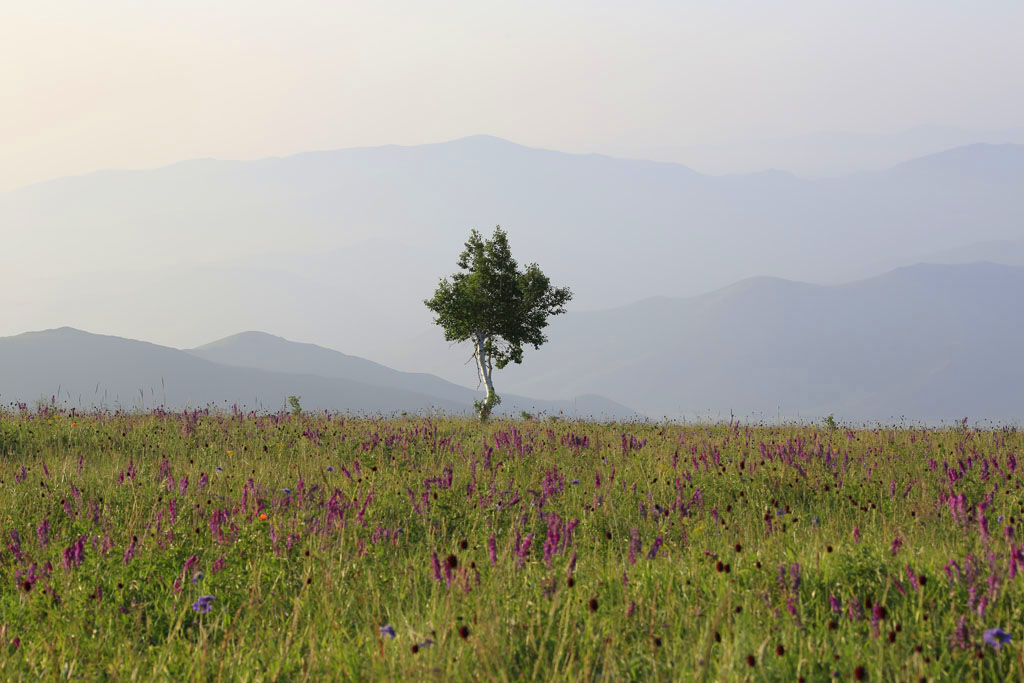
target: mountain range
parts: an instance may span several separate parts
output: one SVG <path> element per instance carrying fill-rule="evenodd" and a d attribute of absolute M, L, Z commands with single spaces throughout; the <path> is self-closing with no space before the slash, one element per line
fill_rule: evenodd
<path fill-rule="evenodd" d="M 837 177 L 863 171 L 881 170 L 907 160 L 977 143 L 1000 144 L 1024 144 L 1024 127 L 998 130 L 980 130 L 938 125 L 923 125 L 884 134 L 867 134 L 828 132 L 774 139 L 747 139 L 721 143 L 711 142 L 681 146 L 626 147 L 610 151 L 622 156 L 680 163 L 709 174 L 747 173 L 770 169 L 784 169 L 802 177 L 814 178 Z"/>
<path fill-rule="evenodd" d="M 702 296 L 687 298 L 653 298 L 610 310 L 574 314 L 552 321 L 549 344 L 528 363 L 506 370 L 501 381 L 511 391 L 541 393 L 555 389 L 604 393 L 652 416 L 728 418 L 731 412 L 746 419 L 817 419 L 833 413 L 847 420 L 897 422 L 902 418 L 928 422 L 950 422 L 966 416 L 1015 423 L 1024 421 L 1024 317 L 1020 314 L 1024 293 L 1024 267 L 976 263 L 957 265 L 920 264 L 842 286 L 822 286 L 770 278 L 753 278 Z"/>
<path fill-rule="evenodd" d="M 733 416 L 748 420 L 819 419 L 831 413 L 847 421 L 892 423 L 904 419 L 929 423 L 952 422 L 966 416 L 1016 424 L 1024 415 L 1024 318 L 1018 313 L 1024 292 L 1024 267 L 974 262 L 969 264 L 921 264 L 841 286 L 823 286 L 765 277 L 748 279 L 705 295 L 685 298 L 656 297 L 602 311 L 574 312 L 552 319 L 548 344 L 495 375 L 504 413 L 535 412 L 606 418 L 722 419 Z M 307 408 L 368 412 L 427 411 L 466 413 L 480 393 L 430 374 L 401 372 L 359 357 L 258 332 L 245 332 L 187 351 L 64 328 L 0 339 L 0 399 L 25 401 L 57 393 L 71 407 L 171 407 L 236 404 L 276 411 L 289 395 L 300 395 Z M 576 396 L 570 401 L 531 400 L 521 396 Z"/>
<path fill-rule="evenodd" d="M 412 392 L 391 407 L 469 401 L 451 387 L 477 382 L 467 347 L 446 343 L 423 304 L 441 276 L 451 273 L 469 229 L 503 224 L 517 259 L 538 262 L 556 285 L 569 285 L 576 295 L 567 314 L 552 320 L 549 345 L 496 376 L 499 393 L 564 401 L 596 393 L 653 417 L 728 413 L 774 416 L 846 415 L 860 419 L 956 419 L 962 413 L 1012 420 L 1021 414 L 1010 382 L 1019 363 L 1010 348 L 1021 340 L 1012 315 L 1024 293 L 1012 274 L 1024 261 L 1024 145 L 971 144 L 904 161 L 881 170 L 812 181 L 779 171 L 713 177 L 676 164 L 538 150 L 483 135 L 434 145 L 348 149 L 247 162 L 196 160 L 147 171 L 111 171 L 66 178 L 0 194 L 0 310 L 0 334 L 69 326 L 159 342 L 194 361 L 215 359 L 225 385 L 183 384 L 176 400 L 280 403 L 283 395 L 303 393 L 293 383 L 245 384 L 241 371 L 366 383 L 368 366 L 342 360 L 286 363 L 264 352 L 247 355 L 249 367 L 227 367 L 241 347 L 216 357 L 216 348 L 194 346 L 247 329 L 308 341 L 408 373 L 389 384 L 377 374 L 369 386 Z M 114 393 L 122 399 L 144 387 L 142 402 L 152 406 L 161 374 L 123 376 Z M 323 387 L 324 405 L 346 406 L 341 389 Z M 622 408 L 599 403 L 585 413 L 613 412 Z M 312 387 L 303 401 L 312 406 L 320 389 Z M 46 394 L 61 380 L 46 374 Z"/>
<path fill-rule="evenodd" d="M 304 409 L 393 415 L 400 412 L 466 414 L 482 394 L 426 374 L 402 373 L 367 360 L 309 344 L 301 344 L 258 332 L 243 333 L 188 351 L 113 336 L 92 334 L 71 328 L 61 328 L 0 338 L 0 399 L 5 403 L 57 402 L 66 408 L 143 410 L 160 407 L 172 409 L 237 406 L 247 410 L 274 411 L 287 407 L 288 396 L 299 396 Z M 524 411 L 589 418 L 634 419 L 640 416 L 634 411 L 598 396 L 580 395 L 568 401 L 541 401 L 508 394 L 497 412 L 511 415 Z"/>
<path fill-rule="evenodd" d="M 183 349 L 248 328 L 306 340 L 411 371 L 428 370 L 458 384 L 476 381 L 472 371 L 454 359 L 439 333 L 425 343 L 419 335 L 432 327 L 423 303 L 441 276 L 451 273 L 470 228 L 488 230 L 498 222 L 508 231 L 515 256 L 539 263 L 555 284 L 573 287 L 572 311 L 622 306 L 650 296 L 690 297 L 760 274 L 825 285 L 858 280 L 978 242 L 1024 242 L 1024 146 L 976 144 L 914 159 L 881 171 L 823 180 L 805 180 L 784 172 L 709 177 L 679 165 L 532 149 L 483 135 L 436 145 L 350 149 L 247 162 L 196 160 L 147 171 L 111 171 L 58 180 L 0 194 L 2 334 L 67 325 L 151 340 Z M 427 342 L 434 361 L 428 369 L 412 362 Z"/>

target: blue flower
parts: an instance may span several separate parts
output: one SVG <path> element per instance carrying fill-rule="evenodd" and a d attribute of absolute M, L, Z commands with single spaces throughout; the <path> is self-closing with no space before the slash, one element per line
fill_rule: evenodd
<path fill-rule="evenodd" d="M 787 514 L 786 510 L 782 508 L 777 509 L 777 514 L 780 518 L 786 514 Z"/>
<path fill-rule="evenodd" d="M 417 644 L 421 648 L 425 648 L 431 646 L 435 644 L 435 641 L 430 638 L 428 638 L 424 641 Z"/>
<path fill-rule="evenodd" d="M 328 466 L 326 469 L 327 472 L 334 472 L 334 467 L 332 466 Z"/>
<path fill-rule="evenodd" d="M 396 635 L 395 629 L 389 624 L 378 628 L 378 630 L 381 634 L 393 639 Z"/>
<path fill-rule="evenodd" d="M 1011 641 L 1011 634 L 998 627 L 984 631 L 983 636 L 984 642 L 990 645 L 997 650 L 1001 649 L 1002 645 Z"/>
<path fill-rule="evenodd" d="M 222 467 L 218 466 L 216 467 L 216 471 L 220 472 L 224 472 L 223 471 Z"/>
<path fill-rule="evenodd" d="M 293 491 L 289 488 L 283 488 L 282 487 L 281 492 L 287 494 L 291 494 L 292 492 Z"/>
<path fill-rule="evenodd" d="M 203 579 L 204 575 L 202 571 L 197 571 L 194 575 L 192 579 L 191 578 L 192 583 L 197 583 Z"/>
<path fill-rule="evenodd" d="M 193 603 L 192 608 L 195 612 L 202 613 L 207 613 L 212 611 L 215 596 L 211 595 L 205 595 L 199 597 L 197 601 Z"/>

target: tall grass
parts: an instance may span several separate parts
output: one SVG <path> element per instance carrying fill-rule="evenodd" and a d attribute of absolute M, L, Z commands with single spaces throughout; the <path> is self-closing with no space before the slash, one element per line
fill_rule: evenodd
<path fill-rule="evenodd" d="M 301 680 L 829 680 L 1024 680 L 1021 639 L 1024 556 L 1019 544 L 1022 507 L 1016 463 L 1024 438 L 1013 430 L 829 429 L 811 426 L 675 425 L 512 422 L 477 423 L 460 419 L 221 414 L 73 415 L 45 410 L 0 415 L 0 675 L 4 680 L 46 678 Z M 1012 635 L 1004 645 L 995 627 Z"/>

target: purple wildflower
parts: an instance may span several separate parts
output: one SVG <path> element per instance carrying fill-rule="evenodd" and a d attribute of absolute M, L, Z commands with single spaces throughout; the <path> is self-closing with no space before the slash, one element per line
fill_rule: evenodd
<path fill-rule="evenodd" d="M 651 547 L 647 556 L 647 560 L 651 560 L 655 559 L 660 548 L 663 543 L 663 538 L 660 536 L 658 536 L 653 543 Z"/>
<path fill-rule="evenodd" d="M 966 622 L 966 618 L 962 616 L 959 620 L 954 633 L 951 637 L 951 644 L 956 647 L 965 648 L 969 647 L 969 631 Z"/>
<path fill-rule="evenodd" d="M 639 535 L 639 529 L 635 527 L 631 530 L 631 538 L 629 552 L 629 561 L 631 565 L 636 563 L 636 555 L 641 551 L 642 547 Z"/>
<path fill-rule="evenodd" d="M 1011 634 L 998 627 L 987 630 L 983 632 L 983 641 L 999 651 L 1003 645 L 1011 641 Z"/>
<path fill-rule="evenodd" d="M 435 581 L 440 582 L 442 578 L 440 562 L 438 557 L 436 551 L 432 551 L 431 559 L 432 563 L 433 574 Z"/>
<path fill-rule="evenodd" d="M 492 534 L 488 540 L 488 550 L 489 556 L 492 566 L 495 566 L 497 562 L 497 557 L 496 540 L 495 535 Z"/>
<path fill-rule="evenodd" d="M 192 606 L 193 611 L 200 613 L 207 613 L 213 610 L 213 602 L 216 596 L 210 595 L 199 596 L 197 601 Z"/>
<path fill-rule="evenodd" d="M 377 629 L 381 635 L 385 635 L 392 639 L 396 638 L 396 632 L 392 625 L 388 624 Z"/>

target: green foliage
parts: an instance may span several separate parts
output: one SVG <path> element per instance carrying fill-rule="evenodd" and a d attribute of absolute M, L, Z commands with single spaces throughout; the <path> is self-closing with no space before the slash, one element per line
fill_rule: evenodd
<path fill-rule="evenodd" d="M 298 416 L 302 414 L 302 410 L 300 402 L 301 397 L 299 396 L 290 395 L 287 400 L 289 405 L 290 411 L 293 416 Z"/>
<path fill-rule="evenodd" d="M 482 400 L 474 400 L 473 404 L 481 422 L 486 422 L 494 408 L 501 403 L 501 397 L 494 393 Z"/>
<path fill-rule="evenodd" d="M 1009 571 L 1024 526 L 1016 455 L 1024 451 L 1024 435 L 1013 430 L 887 428 L 825 431 L 819 426 L 599 424 L 570 421 L 477 421 L 405 417 L 388 420 L 323 415 L 111 414 L 73 416 L 47 411 L 0 415 L 4 450 L 0 470 L 0 679 L 349 680 L 851 680 L 858 666 L 869 680 L 1023 680 L 1024 576 Z M 869 607 L 862 618 L 847 612 L 869 599 L 886 608 L 875 632 Z M 998 651 L 981 634 L 999 625 L 1014 637 Z M 973 569 L 951 583 L 943 570 L 952 559 L 965 569 L 970 556 Z M 964 516 L 950 515 L 949 491 L 965 496 Z M 208 613 L 191 609 L 201 595 L 216 596 Z M 965 648 L 953 636 L 963 619 Z M 988 519 L 990 534 L 982 536 L 980 514 Z M 830 595 L 843 603 L 839 614 L 832 611 Z M 81 539 L 82 561 L 70 562 Z M 378 629 L 393 626 L 394 640 Z"/>
<path fill-rule="evenodd" d="M 441 280 L 432 298 L 425 300 L 425 305 L 436 315 L 435 323 L 442 327 L 447 341 L 468 341 L 482 336 L 486 354 L 500 370 L 510 362 L 522 363 L 524 344 L 537 348 L 547 340 L 543 332 L 549 316 L 563 313 L 572 296 L 570 289 L 553 287 L 548 278 L 534 262 L 521 270 L 511 254 L 506 233 L 498 226 L 492 238 L 486 240 L 474 229 L 457 263 L 461 271 Z"/>

